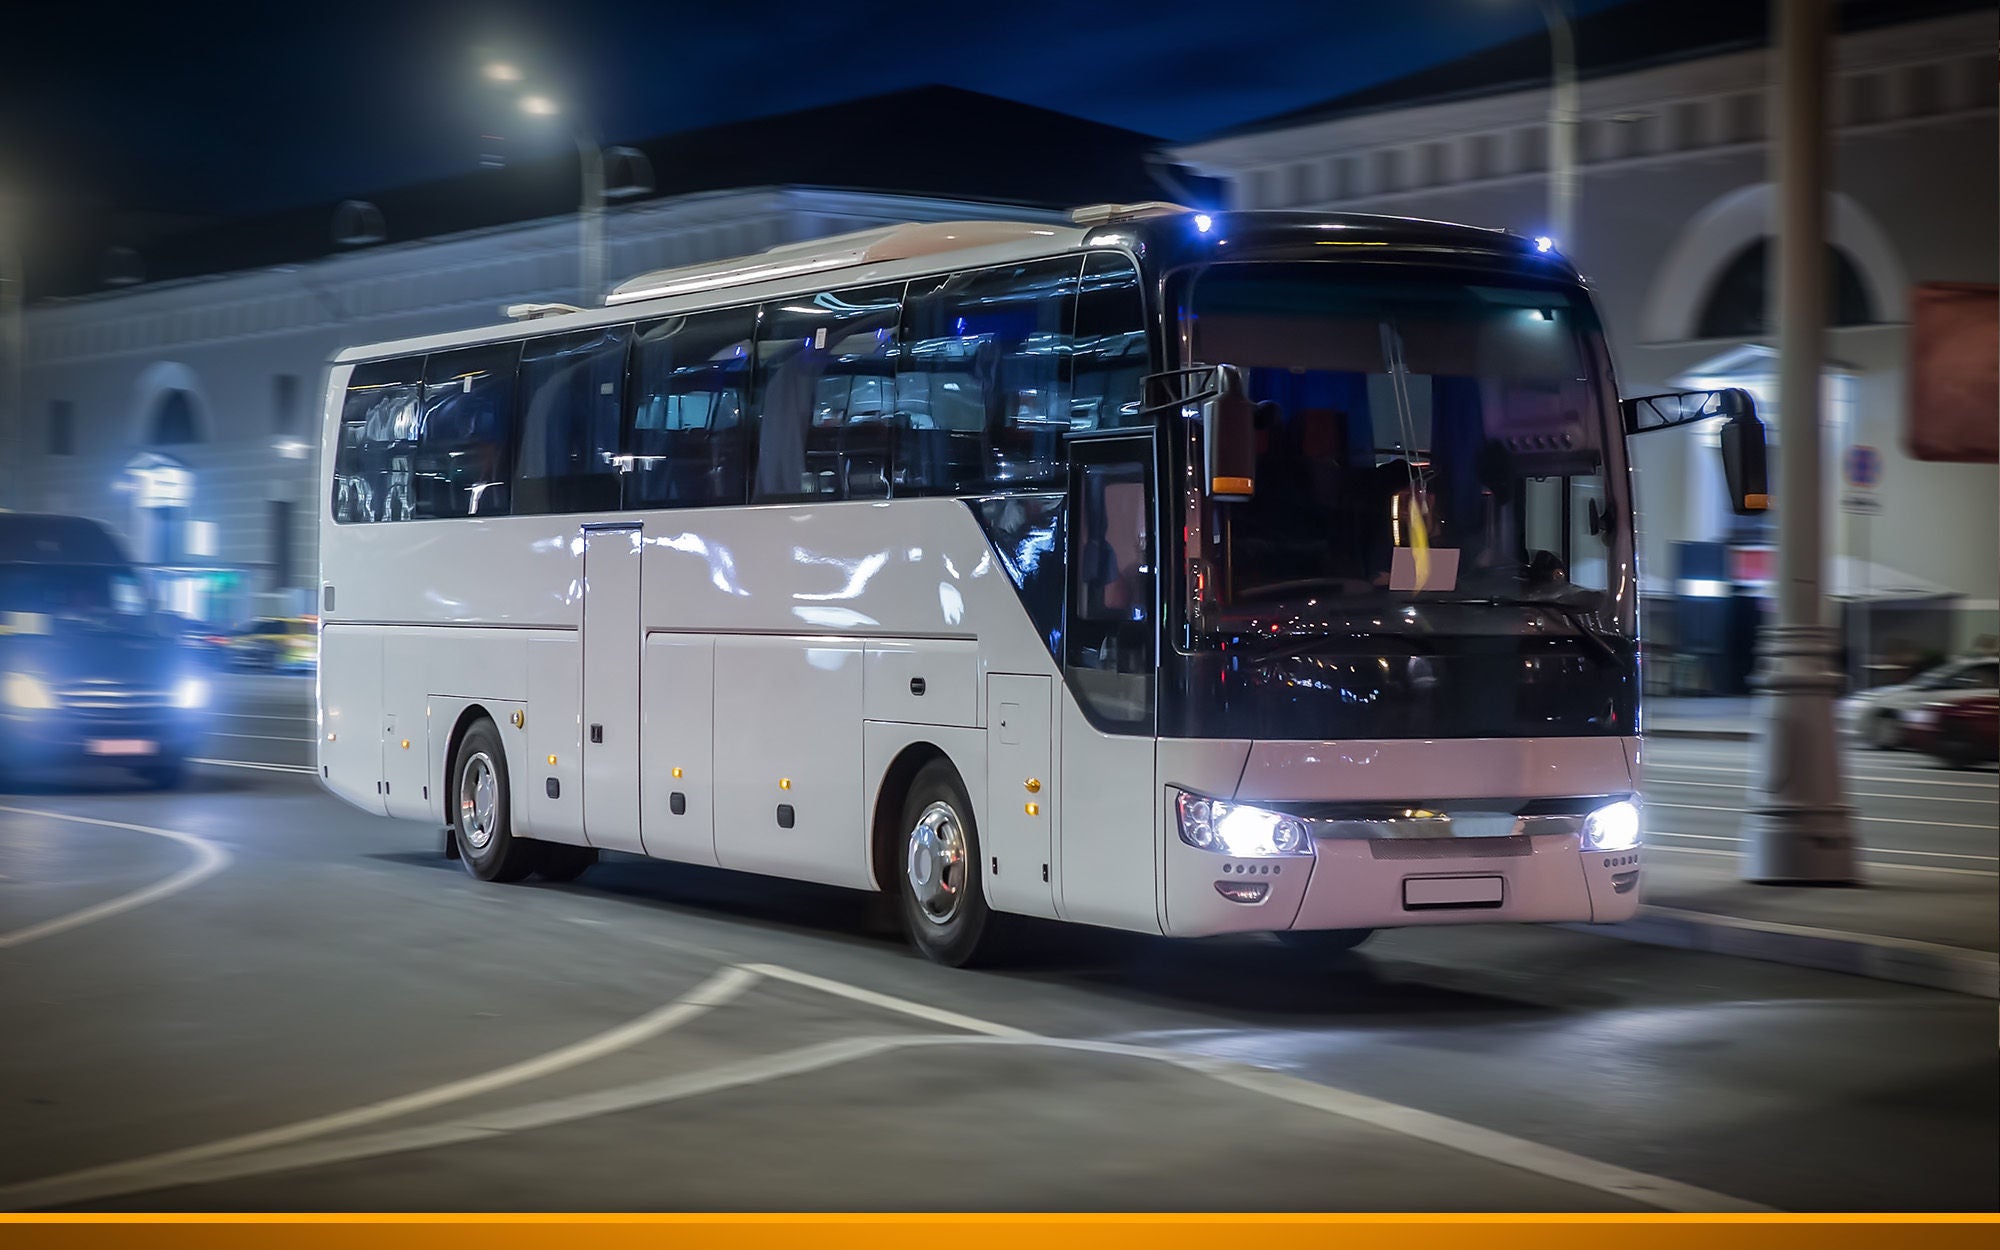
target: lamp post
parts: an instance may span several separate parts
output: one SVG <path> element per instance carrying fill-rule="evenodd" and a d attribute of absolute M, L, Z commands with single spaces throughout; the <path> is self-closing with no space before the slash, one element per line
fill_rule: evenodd
<path fill-rule="evenodd" d="M 579 207 L 580 273 L 580 295 L 585 306 L 595 302 L 602 280 L 603 258 L 602 218 L 604 198 L 604 153 L 601 145 L 589 128 L 572 116 L 567 118 L 572 139 L 578 150 L 581 175 L 581 191 Z M 562 107 L 551 96 L 535 93 L 523 96 L 520 101 L 522 112 L 541 119 L 564 115 Z"/>
<path fill-rule="evenodd" d="M 1560 246 L 1571 247 L 1576 180 L 1577 74 L 1573 33 L 1564 0 L 1540 0 L 1540 7 L 1549 32 L 1552 60 L 1552 79 L 1550 121 L 1549 231 Z"/>
<path fill-rule="evenodd" d="M 28 424 L 23 408 L 25 371 L 24 270 L 20 237 L 22 212 L 19 199 L 0 198 L 0 314 L 4 314 L 4 343 L 0 343 L 0 355 L 4 356 L 6 371 L 0 409 L 0 508 L 20 506 L 20 466 L 26 451 Z"/>
<path fill-rule="evenodd" d="M 1827 0 L 1772 0 L 1781 109 L 1775 164 L 1779 189 L 1778 259 L 1780 366 L 1779 410 L 1783 415 L 1779 504 L 1779 622 L 1766 638 L 1761 683 L 1766 724 L 1759 739 L 1762 759 L 1743 828 L 1749 849 L 1740 869 L 1745 880 L 1776 884 L 1851 884 L 1858 880 L 1851 823 L 1832 720 L 1832 701 L 1839 680 L 1831 665 L 1835 638 L 1824 622 L 1822 515 L 1821 390 L 1826 273 L 1824 231 Z"/>

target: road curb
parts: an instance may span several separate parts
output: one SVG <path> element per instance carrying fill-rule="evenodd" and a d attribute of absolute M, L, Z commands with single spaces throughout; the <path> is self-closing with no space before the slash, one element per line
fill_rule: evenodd
<path fill-rule="evenodd" d="M 1646 738 L 1688 739 L 1734 741 L 1753 741 L 1758 736 L 1754 731 L 1743 729 L 1717 729 L 1668 726 L 1664 727 L 1647 727 L 1641 733 Z"/>
<path fill-rule="evenodd" d="M 1975 950 L 1911 940 L 1762 921 L 1646 905 L 1634 920 L 1614 925 L 1563 925 L 1576 931 L 1639 943 L 1722 954 L 1850 974 L 1991 999 L 2000 998 L 2000 957 Z"/>

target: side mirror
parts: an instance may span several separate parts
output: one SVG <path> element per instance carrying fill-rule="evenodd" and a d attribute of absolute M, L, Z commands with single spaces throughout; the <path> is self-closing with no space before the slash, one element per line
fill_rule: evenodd
<path fill-rule="evenodd" d="M 1720 432 L 1720 445 L 1726 482 L 1733 511 L 1740 516 L 1765 513 L 1769 508 L 1766 434 L 1764 426 L 1746 402 L 1744 411 L 1731 414 Z"/>
<path fill-rule="evenodd" d="M 1254 496 L 1256 456 L 1255 408 L 1248 396 L 1246 379 L 1239 367 L 1224 365 L 1215 368 L 1214 390 L 1201 406 L 1206 465 L 1205 490 L 1210 497 L 1225 500 L 1246 500 Z"/>

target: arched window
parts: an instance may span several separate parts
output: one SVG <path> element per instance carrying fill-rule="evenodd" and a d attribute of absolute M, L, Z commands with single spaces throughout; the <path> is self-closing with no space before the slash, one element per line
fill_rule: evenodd
<path fill-rule="evenodd" d="M 149 445 L 160 446 L 195 444 L 201 441 L 192 399 L 187 391 L 175 389 L 167 392 L 156 404 L 149 434 Z"/>
<path fill-rule="evenodd" d="M 1768 274 L 1770 264 L 1768 238 L 1761 238 L 1739 251 L 1711 286 L 1697 321 L 1697 338 L 1752 338 L 1768 334 L 1775 323 L 1769 314 Z M 1828 244 L 1828 304 L 1826 312 L 1829 326 L 1871 325 L 1875 320 L 1860 274 L 1850 257 L 1838 248 Z"/>

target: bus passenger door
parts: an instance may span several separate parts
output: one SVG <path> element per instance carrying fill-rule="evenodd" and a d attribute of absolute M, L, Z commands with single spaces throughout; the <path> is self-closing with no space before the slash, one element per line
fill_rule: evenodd
<path fill-rule="evenodd" d="M 995 673 L 988 676 L 989 714 L 985 885 L 991 904 L 1002 911 L 1053 917 L 1051 836 L 1056 810 L 1056 794 L 1051 771 L 1051 680 L 1047 677 Z"/>
<path fill-rule="evenodd" d="M 583 809 L 584 831 L 590 846 L 642 854 L 639 807 L 642 527 L 636 524 L 585 527 L 583 627 L 582 632 Z"/>
<path fill-rule="evenodd" d="M 1156 886 L 1161 849 L 1155 819 L 1155 681 L 1160 623 L 1154 440 L 1150 433 L 1072 438 L 1068 506 L 1069 575 L 1063 645 L 1065 692 L 1060 740 L 1062 786 L 1057 875 L 1061 915 L 1066 920 L 1157 931 L 1160 923 Z"/>

